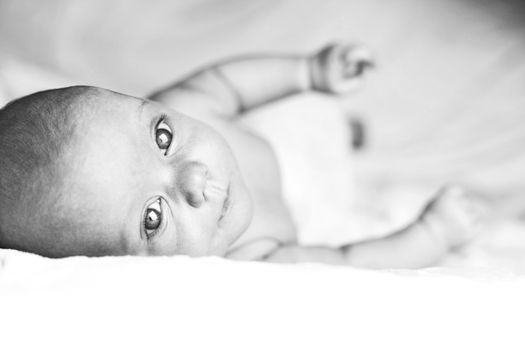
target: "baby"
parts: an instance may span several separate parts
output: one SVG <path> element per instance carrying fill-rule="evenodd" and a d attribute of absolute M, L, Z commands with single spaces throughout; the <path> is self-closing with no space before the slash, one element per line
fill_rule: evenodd
<path fill-rule="evenodd" d="M 0 111 L 0 247 L 32 252 L 51 257 L 121 255 L 161 255 L 220 256 L 233 259 L 279 262 L 320 262 L 374 268 L 413 268 L 427 266 L 437 262 L 448 251 L 470 238 L 479 215 L 476 204 L 457 188 L 446 188 L 433 198 L 411 225 L 386 237 L 357 243 L 336 248 L 298 245 L 295 228 L 282 195 L 278 163 L 270 144 L 237 122 L 245 111 L 293 94 L 309 91 L 340 94 L 357 88 L 365 72 L 372 64 L 369 53 L 361 47 L 343 44 L 330 45 L 310 56 L 256 56 L 231 59 L 211 65 L 144 99 L 125 95 L 94 87 L 78 86 L 36 93 L 11 102 Z"/>

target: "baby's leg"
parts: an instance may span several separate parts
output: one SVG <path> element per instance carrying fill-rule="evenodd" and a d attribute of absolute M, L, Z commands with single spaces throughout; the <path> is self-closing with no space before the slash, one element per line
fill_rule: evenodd
<path fill-rule="evenodd" d="M 358 243 L 345 247 L 347 260 L 351 265 L 370 268 L 415 268 L 429 266 L 439 261 L 449 250 L 462 244 L 473 236 L 477 230 L 477 225 L 482 209 L 480 204 L 459 188 L 444 188 L 435 198 L 430 201 L 416 221 L 404 229 L 389 236 L 380 239 Z"/>

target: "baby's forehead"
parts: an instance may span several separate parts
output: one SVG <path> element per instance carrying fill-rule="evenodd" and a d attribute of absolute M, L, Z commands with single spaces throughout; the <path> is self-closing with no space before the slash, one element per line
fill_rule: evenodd
<path fill-rule="evenodd" d="M 14 101 L 3 108 L 0 129 L 12 149 L 11 153 L 22 159 L 19 168 L 20 177 L 28 185 L 20 186 L 24 192 L 16 194 L 20 200 L 9 205 L 13 208 L 1 214 L 10 215 L 21 220 L 20 227 L 25 227 L 27 232 L 34 232 L 34 239 L 48 240 L 51 245 L 59 232 L 64 232 L 64 241 L 69 237 L 73 241 L 83 241 L 89 237 L 92 243 L 104 242 L 107 247 L 118 246 L 121 222 L 115 222 L 112 227 L 104 218 L 108 216 L 107 208 L 115 208 L 111 213 L 116 217 L 125 218 L 124 212 L 114 211 L 127 208 L 123 204 L 135 187 L 132 178 L 126 178 L 127 173 L 137 168 L 135 158 L 126 158 L 133 155 L 134 148 L 129 147 L 131 125 L 122 119 L 135 114 L 143 100 L 102 89 L 90 87 L 72 87 L 40 92 Z M 44 227 L 48 227 L 49 236 L 38 235 Z M 116 129 L 121 131 L 119 135 L 115 134 Z"/>
<path fill-rule="evenodd" d="M 143 182 L 144 160 L 141 156 L 145 141 L 150 135 L 148 129 L 144 127 L 145 122 L 140 116 L 143 100 L 124 95 L 108 92 L 102 92 L 101 96 L 89 97 L 81 101 L 78 114 L 79 120 L 75 136 L 69 144 L 64 159 L 62 171 L 63 183 L 62 191 L 68 193 L 67 200 L 67 207 L 76 207 L 89 218 L 104 218 L 111 212 L 113 218 L 126 218 L 129 205 L 141 190 L 140 186 Z M 122 226 L 125 222 L 119 222 L 117 226 Z"/>
<path fill-rule="evenodd" d="M 45 133 L 48 140 L 57 136 L 62 136 L 64 129 L 71 134 L 70 126 L 74 129 L 78 126 L 96 123 L 102 120 L 107 120 L 131 113 L 143 100 L 138 98 L 122 94 L 101 88 L 89 86 L 74 86 L 65 88 L 39 92 L 11 102 L 3 108 L 4 114 L 10 116 L 2 119 L 3 124 L 10 126 L 30 127 L 35 132 Z"/>
<path fill-rule="evenodd" d="M 116 147 L 111 145 L 123 140 L 117 140 L 118 136 L 126 135 L 129 139 L 129 130 L 132 126 L 129 122 L 130 116 L 136 115 L 144 100 L 96 87 L 71 87 L 50 92 L 33 98 L 51 101 L 51 112 L 42 117 L 48 121 L 42 123 L 39 134 L 44 134 L 40 141 L 45 143 L 47 148 L 51 150 L 56 149 L 55 155 L 56 165 L 63 178 L 68 179 L 71 167 L 76 165 L 75 159 L 100 148 L 103 144 L 107 144 L 107 151 Z M 110 151 L 105 154 L 110 157 Z M 28 104 L 34 103 L 30 99 Z"/>
<path fill-rule="evenodd" d="M 141 104 L 143 100 L 135 97 L 100 88 L 90 88 L 87 90 L 83 90 L 77 95 L 73 104 L 72 105 L 73 109 L 79 116 L 87 119 L 88 120 L 96 120 L 96 116 L 104 117 L 109 113 L 123 112 L 128 113 L 133 111 Z"/>

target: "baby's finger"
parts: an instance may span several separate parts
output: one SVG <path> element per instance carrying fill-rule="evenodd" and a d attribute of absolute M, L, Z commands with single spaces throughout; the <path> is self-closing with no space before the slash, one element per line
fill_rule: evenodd
<path fill-rule="evenodd" d="M 370 50 L 364 47 L 356 46 L 358 47 L 351 47 L 345 52 L 344 59 L 345 63 L 344 68 L 344 77 L 349 78 L 362 75 L 365 71 L 375 66 Z"/>

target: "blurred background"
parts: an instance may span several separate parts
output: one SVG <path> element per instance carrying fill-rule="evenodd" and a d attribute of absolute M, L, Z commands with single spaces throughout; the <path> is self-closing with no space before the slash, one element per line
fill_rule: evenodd
<path fill-rule="evenodd" d="M 39 88 L 50 88 L 63 83 L 95 85 L 130 94 L 142 96 L 199 66 L 227 56 L 251 52 L 311 52 L 328 42 L 340 40 L 366 43 L 375 53 L 379 65 L 361 92 L 343 99 L 341 103 L 346 115 L 356 116 L 365 122 L 367 132 L 367 145 L 352 161 L 359 187 L 368 189 L 367 198 L 383 204 L 388 201 L 381 193 L 398 191 L 390 206 L 414 193 L 425 193 L 446 183 L 464 184 L 498 204 L 498 210 L 523 218 L 525 214 L 525 3 L 517 0 L 309 0 L 194 0 L 190 1 L 82 0 L 0 0 L 0 80 L 5 100 Z M 415 185 L 430 190 L 414 192 Z"/>

